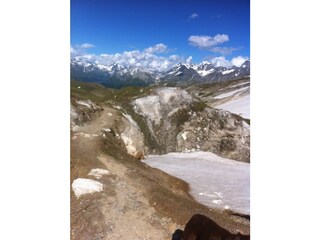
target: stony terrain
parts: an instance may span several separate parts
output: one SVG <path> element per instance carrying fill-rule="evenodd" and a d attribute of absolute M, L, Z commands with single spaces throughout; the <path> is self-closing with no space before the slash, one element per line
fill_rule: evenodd
<path fill-rule="evenodd" d="M 232 156 L 242 161 L 248 161 L 249 142 L 250 134 L 247 123 L 240 117 L 224 111 L 216 110 L 207 106 L 183 89 L 143 88 L 131 88 L 118 91 L 102 88 L 97 85 L 74 83 L 72 87 L 71 112 L 71 239 L 169 239 L 176 228 L 182 228 L 191 216 L 196 213 L 201 213 L 211 217 L 220 225 L 233 232 L 239 231 L 245 234 L 249 234 L 250 228 L 250 222 L 245 218 L 226 210 L 211 209 L 195 201 L 189 194 L 189 186 L 184 182 L 161 171 L 149 167 L 138 160 L 151 152 L 186 151 L 196 151 L 199 143 L 199 150 L 218 151 L 220 155 Z M 223 144 L 217 140 L 221 135 L 236 142 L 236 149 L 227 149 L 230 145 L 227 141 L 224 151 Z M 148 107 L 144 109 L 146 102 L 144 98 L 151 100 L 153 108 L 152 114 L 148 113 Z M 83 179 L 93 180 L 82 185 Z M 81 194 L 75 195 L 76 191 Z"/>
<path fill-rule="evenodd" d="M 141 126 L 146 140 L 146 152 L 150 154 L 161 154 L 171 152 L 194 151 L 198 150 L 214 152 L 221 156 L 241 161 L 250 162 L 250 131 L 249 126 L 246 121 L 239 116 L 223 110 L 219 110 L 211 107 L 202 101 L 194 98 L 186 91 L 175 87 L 167 88 L 156 88 L 150 95 L 138 98 L 132 101 L 131 104 L 127 109 Z"/>

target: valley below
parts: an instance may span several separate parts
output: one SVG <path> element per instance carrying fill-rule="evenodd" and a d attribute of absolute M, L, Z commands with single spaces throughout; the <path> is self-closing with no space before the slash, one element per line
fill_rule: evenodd
<path fill-rule="evenodd" d="M 177 227 L 183 229 L 185 224 L 193 214 L 200 213 L 208 216 L 213 219 L 221 226 L 233 233 L 240 232 L 246 235 L 250 234 L 250 201 L 249 197 L 250 173 L 250 121 L 248 111 L 238 108 L 242 105 L 233 104 L 233 109 L 227 110 L 223 105 L 249 97 L 250 78 L 206 84 L 197 84 L 182 88 L 153 85 L 145 87 L 128 87 L 117 90 L 106 88 L 97 84 L 71 81 L 71 130 L 70 134 L 71 154 L 71 240 L 122 239 L 169 239 Z"/>

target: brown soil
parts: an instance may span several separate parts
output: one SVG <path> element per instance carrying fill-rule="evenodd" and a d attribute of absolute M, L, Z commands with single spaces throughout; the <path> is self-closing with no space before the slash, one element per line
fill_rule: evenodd
<path fill-rule="evenodd" d="M 101 129 L 111 127 L 116 129 L 121 120 L 121 114 L 115 109 L 103 105 L 104 110 L 99 116 L 84 126 L 78 127 L 71 134 L 71 183 L 78 177 L 93 179 L 103 183 L 104 187 L 103 192 L 83 195 L 77 199 L 71 189 L 71 240 L 102 240 L 106 239 L 115 240 L 129 239 L 134 240 L 148 239 L 157 240 L 171 239 L 171 235 L 176 228 L 182 228 L 194 213 L 202 213 L 212 218 L 220 225 L 233 232 L 237 229 L 244 234 L 249 234 L 250 222 L 245 218 L 233 215 L 229 212 L 208 208 L 195 201 L 188 193 L 188 184 L 159 170 L 154 169 L 126 154 L 124 146 L 111 135 L 103 139 L 99 134 Z M 98 180 L 88 174 L 92 168 L 100 168 L 109 170 L 111 174 L 104 176 Z"/>

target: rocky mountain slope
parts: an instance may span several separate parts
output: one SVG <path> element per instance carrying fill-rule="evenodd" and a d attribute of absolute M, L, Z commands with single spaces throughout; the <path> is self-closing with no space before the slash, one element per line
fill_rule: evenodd
<path fill-rule="evenodd" d="M 151 84 L 160 82 L 181 85 L 186 85 L 194 83 L 209 83 L 223 80 L 238 79 L 245 77 L 250 76 L 250 60 L 245 61 L 240 67 L 233 66 L 228 68 L 209 63 L 210 62 L 203 62 L 199 64 L 183 64 L 181 63 L 175 66 L 171 69 L 165 72 L 161 72 L 150 69 L 125 66 L 115 63 L 111 65 L 105 65 L 89 61 L 89 60 L 78 57 L 71 59 L 70 67 L 71 71 L 71 78 L 87 82 L 95 82 L 100 83 L 108 87 L 112 87 L 119 88 L 125 86 L 147 86 Z"/>
<path fill-rule="evenodd" d="M 177 88 L 157 88 L 148 96 L 136 99 L 131 102 L 134 112 L 133 116 L 140 115 L 140 122 L 144 121 L 148 129 L 143 130 L 150 132 L 149 136 L 153 139 L 149 141 L 157 144 L 147 146 L 147 152 L 152 154 L 159 153 L 194 151 L 198 150 L 214 152 L 224 157 L 248 162 L 250 157 L 249 151 L 250 137 L 249 125 L 240 117 L 232 113 L 217 109 L 211 108 L 201 101 L 195 99 L 184 90 Z"/>
<path fill-rule="evenodd" d="M 182 228 L 188 219 L 195 213 L 202 213 L 212 218 L 221 226 L 234 233 L 238 231 L 244 234 L 249 234 L 250 228 L 250 221 L 230 211 L 209 208 L 197 202 L 188 194 L 189 188 L 184 182 L 161 171 L 149 167 L 139 160 L 151 152 L 184 151 L 192 151 L 193 144 L 197 143 L 197 138 L 192 138 L 193 130 L 200 136 L 205 127 L 198 123 L 204 120 L 208 128 L 208 133 L 203 133 L 204 137 L 200 139 L 204 146 L 210 142 L 215 135 L 227 131 L 229 137 L 237 138 L 237 134 L 247 134 L 248 126 L 242 118 L 209 107 L 187 91 L 179 88 L 131 87 L 118 90 L 112 89 L 107 89 L 96 84 L 73 81 L 71 85 L 71 196 L 71 239 L 115 239 L 119 240 L 130 239 L 169 239 L 176 228 Z M 233 150 L 227 152 L 241 156 L 246 156 L 241 151 Z M 190 146 L 184 141 L 184 137 L 195 141 Z M 236 142 L 236 146 L 244 149 L 248 145 Z M 221 128 L 220 121 L 226 121 L 227 126 Z M 170 138 L 165 142 L 166 135 Z"/>
<path fill-rule="evenodd" d="M 107 95 L 101 97 L 106 102 L 118 108 L 122 113 L 123 121 L 127 122 L 126 127 L 118 126 L 118 129 L 108 129 L 109 132 L 118 132 L 118 136 L 126 147 L 128 152 L 136 158 L 142 158 L 147 154 L 161 154 L 172 152 L 209 151 L 224 157 L 240 161 L 250 162 L 250 131 L 249 120 L 231 112 L 216 108 L 214 106 L 233 98 L 238 92 L 233 89 L 245 86 L 247 79 L 228 82 L 223 82 L 226 87 L 221 90 L 215 91 L 214 89 L 219 88 L 220 84 L 211 84 L 211 87 L 202 88 L 202 85 L 190 87 L 185 90 L 177 87 L 171 87 L 127 88 L 120 90 L 108 90 Z M 83 101 L 72 100 L 77 106 L 72 105 L 71 109 L 78 109 L 80 104 L 83 109 L 84 106 Z M 84 115 L 78 114 L 79 118 L 83 118 L 91 112 L 96 110 L 89 109 Z M 216 98 L 216 96 L 222 96 L 224 93 L 227 97 Z M 75 92 L 80 92 L 81 89 L 75 88 Z M 80 121 L 73 118 L 72 122 Z"/>

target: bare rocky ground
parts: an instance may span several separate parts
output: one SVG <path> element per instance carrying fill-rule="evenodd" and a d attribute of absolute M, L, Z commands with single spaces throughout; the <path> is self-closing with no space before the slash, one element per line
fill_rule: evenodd
<path fill-rule="evenodd" d="M 103 184 L 103 191 L 95 193 L 83 195 L 77 199 L 71 187 L 71 240 L 94 240 L 151 239 L 158 240 L 171 239 L 171 235 L 176 228 L 182 228 L 194 213 L 202 213 L 214 219 L 218 224 L 232 232 L 240 231 L 244 234 L 250 234 L 250 222 L 246 219 L 229 212 L 208 208 L 195 201 L 188 193 L 188 185 L 184 182 L 155 169 L 149 167 L 133 157 L 127 154 L 124 144 L 115 134 L 109 134 L 101 135 L 101 129 L 119 129 L 124 119 L 119 111 L 107 106 L 103 106 L 103 110 L 95 112 L 96 116 L 82 126 L 75 126 L 71 132 L 71 183 L 78 178 L 84 178 L 96 180 Z M 99 180 L 87 174 L 94 168 L 109 169 L 110 174 L 102 176 Z"/>

